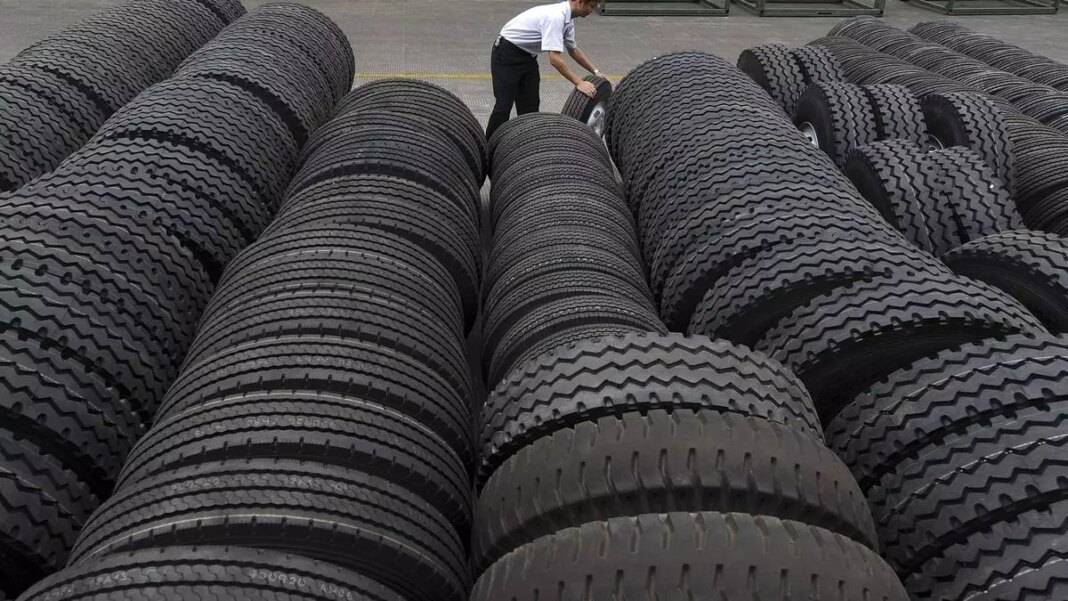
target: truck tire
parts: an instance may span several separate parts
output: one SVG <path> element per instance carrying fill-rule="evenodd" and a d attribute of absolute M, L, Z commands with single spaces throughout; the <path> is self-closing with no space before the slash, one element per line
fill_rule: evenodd
<path fill-rule="evenodd" d="M 923 111 L 919 99 L 905 86 L 886 84 L 861 86 L 875 110 L 876 121 L 879 140 L 906 140 L 922 147 L 930 143 Z"/>
<path fill-rule="evenodd" d="M 767 44 L 743 50 L 738 59 L 737 67 L 770 94 L 787 115 L 791 114 L 809 82 L 790 49 L 780 44 Z"/>
<path fill-rule="evenodd" d="M 697 410 L 674 408 L 635 412 L 622 412 L 565 426 L 525 446 L 496 469 L 483 488 L 476 509 L 472 560 L 476 568 L 485 568 L 500 557 L 537 538 L 591 522 L 644 514 L 674 511 L 737 513 L 772 516 L 822 527 L 873 548 L 878 547 L 867 503 L 845 465 L 817 437 L 746 413 L 725 413 L 712 408 Z"/>
<path fill-rule="evenodd" d="M 598 137 L 603 136 L 608 105 L 612 92 L 612 85 L 607 79 L 594 75 L 587 75 L 583 80 L 594 85 L 598 89 L 593 99 L 576 90 L 572 91 L 560 112 L 564 115 L 572 117 L 590 127 Z"/>
<path fill-rule="evenodd" d="M 707 292 L 692 317 L 688 330 L 689 334 L 701 334 L 753 347 L 788 314 L 822 294 L 830 294 L 855 282 L 898 275 L 909 277 L 922 273 L 934 275 L 951 273 L 941 263 L 929 256 L 900 244 L 853 239 L 845 240 L 816 239 L 773 248 L 748 260 L 731 271 Z"/>
<path fill-rule="evenodd" d="M 460 538 L 431 505 L 395 485 L 350 469 L 284 460 L 262 460 L 233 465 L 208 463 L 171 471 L 124 488 L 102 506 L 85 527 L 71 557 L 71 567 L 87 565 L 99 558 L 150 547 L 212 546 L 224 545 L 283 550 L 366 574 L 411 599 L 461 601 L 466 593 L 467 581 Z M 337 491 L 359 489 L 359 495 L 338 496 Z"/>
<path fill-rule="evenodd" d="M 1064 521 L 1063 487 L 1057 484 L 1064 469 L 1057 457 L 1063 436 L 1064 400 L 1049 394 L 1050 384 L 1063 378 L 1068 368 L 1068 349 L 1063 338 L 1018 336 L 966 345 L 926 358 L 876 384 L 831 425 L 832 442 L 868 491 L 886 548 L 886 557 L 900 572 L 917 598 L 946 598 L 946 590 L 965 591 L 979 584 L 974 564 L 1000 563 L 1008 570 L 1031 551 L 1003 536 L 1015 530 L 1029 546 L 1046 537 L 1034 529 L 1041 523 L 1058 524 Z M 1050 571 L 1039 553 L 1030 567 L 1040 573 Z M 1000 552 L 984 553 L 986 547 Z M 1048 534 L 1060 532 L 1056 526 Z"/>
<path fill-rule="evenodd" d="M 904 140 L 885 140 L 853 149 L 844 166 L 843 171 L 863 197 L 871 203 L 887 222 L 900 232 L 919 249 L 934 253 L 936 248 L 927 211 L 928 204 L 925 199 L 931 194 L 923 168 L 923 150 L 912 142 Z"/>
<path fill-rule="evenodd" d="M 1008 230 L 1022 229 L 1023 222 L 1000 180 L 978 154 L 963 148 L 950 148 L 930 152 L 922 158 L 922 170 L 926 176 L 928 193 L 925 211 L 934 243 L 934 253 L 940 256 L 960 245 L 985 236 Z"/>
<path fill-rule="evenodd" d="M 265 600 L 335 601 L 340 594 L 352 601 L 403 601 L 402 597 L 385 586 L 361 574 L 298 555 L 258 549 L 219 546 L 215 547 L 176 547 L 140 550 L 105 557 L 56 574 L 31 587 L 22 598 L 28 601 L 69 601 L 95 595 L 103 598 L 120 594 L 131 601 L 148 601 L 165 597 L 177 601 L 195 601 L 202 598 L 201 591 L 239 601 Z"/>
<path fill-rule="evenodd" d="M 1015 151 L 1012 138 L 1008 133 L 1001 109 L 983 95 L 959 93 L 931 94 L 920 99 L 929 132 L 943 147 L 960 146 L 971 149 L 980 155 L 1000 179 L 1011 195 L 1016 191 Z"/>
<path fill-rule="evenodd" d="M 835 293 L 819 297 L 782 319 L 777 328 L 769 332 L 756 349 L 782 362 L 800 377 L 812 395 L 821 419 L 827 423 L 858 395 L 878 380 L 926 355 L 969 342 L 1021 333 L 1039 335 L 1047 332 L 1040 322 L 1019 303 L 999 290 L 961 276 L 919 274 L 912 278 L 892 277 L 856 283 Z"/>
<path fill-rule="evenodd" d="M 1068 334 L 1068 247 L 1060 236 L 1027 231 L 1010 231 L 975 240 L 955 249 L 943 257 L 946 264 L 958 274 L 974 278 L 1001 289 L 1018 300 L 1046 325 L 1051 332 Z"/>
<path fill-rule="evenodd" d="M 862 87 L 842 83 L 818 82 L 810 86 L 800 98 L 792 114 L 794 123 L 811 142 L 825 152 L 839 168 L 844 166 L 850 150 L 878 141 L 879 135 L 876 123 L 875 109 Z"/>
<path fill-rule="evenodd" d="M 583 598 L 637 598 L 647 594 L 655 598 L 707 594 L 726 599 L 756 598 L 783 601 L 798 594 L 816 597 L 826 590 L 848 590 L 852 596 L 881 601 L 905 601 L 909 598 L 892 569 L 869 548 L 823 529 L 764 516 L 704 512 L 649 514 L 590 523 L 539 538 L 500 559 L 477 581 L 471 601 L 506 599 L 533 601 L 544 597 L 543 591 L 552 590 L 560 601 L 577 601 Z"/>
<path fill-rule="evenodd" d="M 483 481 L 506 459 L 539 438 L 551 435 L 554 430 L 569 427 L 583 420 L 593 420 L 630 411 L 645 412 L 660 410 L 709 410 L 757 417 L 819 438 L 822 432 L 809 396 L 795 376 L 767 357 L 740 347 L 699 336 L 640 334 L 582 341 L 530 361 L 501 381 L 489 396 L 482 412 L 480 475 Z M 741 392 L 728 395 L 724 392 L 737 389 Z M 726 399 L 740 399 L 737 404 Z"/>

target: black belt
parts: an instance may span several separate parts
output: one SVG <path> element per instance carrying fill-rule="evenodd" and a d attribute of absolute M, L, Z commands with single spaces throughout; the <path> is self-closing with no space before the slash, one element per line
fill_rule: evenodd
<path fill-rule="evenodd" d="M 527 51 L 503 37 L 499 35 L 494 44 L 495 48 L 503 45 L 509 48 L 514 49 L 520 52 L 525 55 L 535 58 L 537 58 L 537 54 L 533 54 Z"/>

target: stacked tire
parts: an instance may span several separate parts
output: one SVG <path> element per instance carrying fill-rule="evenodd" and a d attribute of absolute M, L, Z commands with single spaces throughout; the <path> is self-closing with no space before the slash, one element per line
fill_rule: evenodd
<path fill-rule="evenodd" d="M 841 22 L 831 30 L 830 35 L 848 37 L 877 50 L 897 57 L 923 68 L 948 77 L 989 94 L 995 95 L 1012 104 L 1022 113 L 1068 135 L 1068 92 L 1044 85 L 1006 71 L 998 70 L 983 62 L 969 57 L 948 47 L 895 28 L 871 17 L 855 17 Z"/>
<path fill-rule="evenodd" d="M 529 359 L 564 344 L 585 338 L 633 333 L 666 332 L 652 305 L 631 216 L 621 196 L 605 146 L 593 131 L 574 119 L 553 114 L 530 114 L 505 123 L 490 141 L 492 153 L 491 213 L 493 233 L 486 273 L 483 336 L 484 372 L 490 389 L 514 368 Z"/>
<path fill-rule="evenodd" d="M 1015 148 L 1017 171 L 1016 202 L 1029 228 L 1060 235 L 1068 235 L 1068 171 L 1068 160 L 1068 136 L 1023 116 L 1009 115 L 1006 119 L 1006 129 Z"/>
<path fill-rule="evenodd" d="M 857 85 L 884 83 L 904 85 L 923 100 L 929 96 L 942 97 L 932 104 L 925 103 L 925 115 L 931 134 L 947 136 L 943 143 L 966 146 L 983 155 L 1003 178 L 1027 227 L 1053 233 L 1068 233 L 1068 136 L 1019 113 L 1018 108 L 999 97 L 980 93 L 977 88 L 970 87 L 844 37 L 826 37 L 812 43 L 832 50 L 842 63 L 847 79 Z M 985 150 L 1003 145 L 1009 151 L 1001 156 L 1013 158 L 1011 163 L 996 159 Z M 1012 165 L 1011 172 L 1000 171 L 999 164 Z M 967 99 L 968 107 L 958 101 L 944 102 L 952 98 Z M 969 132 L 986 132 L 975 136 Z"/>
<path fill-rule="evenodd" d="M 477 579 L 472 600 L 561 598 L 780 598 L 784 586 L 796 595 L 816 597 L 828 590 L 845 590 L 857 598 L 906 600 L 901 584 L 876 554 L 867 507 L 841 462 L 825 446 L 812 402 L 794 375 L 761 354 L 702 336 L 669 335 L 654 314 L 632 216 L 614 180 L 604 148 L 594 133 L 576 120 L 532 113 L 502 126 L 491 141 L 494 188 L 491 209 L 495 227 L 488 268 L 485 336 L 495 388 L 483 408 L 472 560 Z"/>
<path fill-rule="evenodd" d="M 929 151 L 905 140 L 887 140 L 854 149 L 848 156 L 844 171 L 860 192 L 884 217 L 918 248 L 940 257 L 962 245 L 989 235 L 1024 229 L 1023 221 L 1001 179 L 979 153 L 963 147 L 952 147 Z"/>
<path fill-rule="evenodd" d="M 478 288 L 477 198 L 468 189 L 478 178 L 464 151 L 485 146 L 469 112 L 449 114 L 457 99 L 428 84 L 383 81 L 360 88 L 344 99 L 336 117 L 312 135 L 274 223 L 228 265 L 206 310 L 181 373 L 160 405 L 155 424 L 126 460 L 115 493 L 85 525 L 66 570 L 34 587 L 24 599 L 73 599 L 89 593 L 137 598 L 199 598 L 198 584 L 220 598 L 259 597 L 266 586 L 273 598 L 317 599 L 462 600 L 470 589 L 463 541 L 470 529 L 473 456 L 471 371 L 465 360 L 465 299 Z M 421 108 L 426 121 L 403 118 L 403 112 Z M 123 580 L 98 577 L 119 570 L 126 574 Z"/>
<path fill-rule="evenodd" d="M 958 274 L 974 278 L 1005 291 L 1026 306 L 1030 312 L 1040 319 L 1051 332 L 1068 334 L 1068 241 L 1057 235 L 1028 231 L 1012 231 L 985 237 L 961 246 L 942 257 L 945 263 Z"/>
<path fill-rule="evenodd" d="M 738 59 L 738 68 L 748 75 L 764 89 L 783 109 L 788 115 L 792 115 L 799 101 L 809 86 L 816 83 L 834 83 L 844 81 L 841 65 L 832 52 L 821 47 L 809 46 L 798 48 L 790 48 L 780 44 L 767 44 L 743 50 Z"/>
<path fill-rule="evenodd" d="M 1008 43 L 994 37 L 974 31 L 958 23 L 947 21 L 927 21 L 916 24 L 908 30 L 912 34 L 947 47 L 996 68 L 1063 91 L 1068 91 L 1068 65 Z"/>
<path fill-rule="evenodd" d="M 1045 328 L 1021 304 L 1001 291 L 971 279 L 953 275 L 939 260 L 915 247 L 883 219 L 825 155 L 807 141 L 768 95 L 746 76 L 715 56 L 690 53 L 664 56 L 637 67 L 617 88 L 608 134 L 627 187 L 630 205 L 637 211 L 646 256 L 651 258 L 651 278 L 662 316 L 670 329 L 721 338 L 764 352 L 797 373 L 812 395 L 821 420 L 829 420 L 871 383 L 925 355 L 966 342 L 1015 333 L 1042 333 Z M 677 94 L 667 82 L 679 77 L 690 93 Z"/>
<path fill-rule="evenodd" d="M 904 85 L 919 97 L 929 93 L 980 92 L 977 88 L 969 86 L 886 53 L 878 51 L 851 38 L 833 35 L 812 41 L 809 45 L 829 49 L 839 61 L 846 81 L 860 85 L 885 83 Z M 990 96 L 991 100 L 1012 111 L 1016 110 L 1011 104 L 995 96 Z"/>
<path fill-rule="evenodd" d="M 837 59 L 823 46 L 789 49 L 776 44 L 747 49 L 739 56 L 739 67 L 783 105 L 800 131 L 831 158 L 882 216 L 918 247 L 939 256 L 978 237 L 1024 227 L 1022 220 L 1012 203 L 1010 191 L 1015 182 L 1015 166 L 1012 142 L 1007 139 L 1005 119 L 999 108 L 981 95 L 957 92 L 916 97 L 907 87 L 893 84 L 856 85 L 834 80 L 841 75 Z M 808 55 L 818 56 L 828 75 L 820 80 L 802 75 L 818 71 L 793 58 Z M 783 95 L 784 82 L 797 81 L 790 95 Z"/>
<path fill-rule="evenodd" d="M 928 152 L 905 140 L 887 140 L 853 149 L 844 170 L 865 196 L 918 247 L 939 254 L 956 275 L 893 273 L 818 296 L 783 320 L 756 348 L 771 351 L 799 373 L 816 399 L 829 444 L 849 466 L 871 504 L 884 556 L 902 579 L 912 600 L 979 601 L 1063 598 L 1066 593 L 1063 563 L 1068 508 L 1063 501 L 1063 381 L 1068 375 L 1064 340 L 1044 331 L 1064 332 L 1067 301 L 1068 250 L 1057 235 L 1017 230 L 982 236 L 984 230 L 1017 227 L 1000 182 L 1032 190 L 1030 153 L 1018 170 L 1013 155 L 1034 150 L 1010 132 L 1029 123 L 1040 132 L 1052 132 L 1027 119 L 1001 114 L 998 104 L 977 93 L 962 92 L 930 75 L 829 38 L 826 46 L 838 49 L 855 81 L 907 82 L 915 90 L 930 85 L 921 101 L 931 137 L 952 147 Z M 820 262 L 812 245 L 758 264 L 710 291 L 702 308 L 703 331 L 724 335 L 723 324 L 733 317 L 739 325 L 729 338 L 759 322 L 760 313 L 739 314 L 737 308 L 768 294 L 767 306 L 790 302 L 786 286 L 776 295 L 777 281 L 827 277 L 853 257 L 876 258 L 875 250 L 850 249 L 835 262 Z M 884 335 L 900 340 L 878 351 L 865 328 L 882 320 Z M 824 353 L 842 353 L 838 362 L 814 367 Z M 919 351 L 908 357 L 896 356 L 893 344 Z M 866 383 L 845 384 L 867 370 Z"/>
<path fill-rule="evenodd" d="M 237 0 L 142 0 L 114 5 L 21 51 L 7 64 L 0 67 L 0 192 L 12 190 L 49 171 L 86 142 L 112 114 L 147 87 L 169 77 L 177 66 L 189 55 L 246 11 Z"/>
<path fill-rule="evenodd" d="M 928 145 L 928 133 L 920 100 L 903 86 L 887 84 L 864 86 L 835 82 L 818 82 L 809 86 L 798 101 L 792 116 L 794 123 L 813 143 L 821 148 L 839 167 L 843 167 L 851 151 L 866 145 L 887 140 L 902 140 L 917 146 Z"/>
<path fill-rule="evenodd" d="M 0 341 L 5 418 L 0 433 L 0 468 L 4 475 L 0 519 L 6 536 L 0 544 L 0 592 L 14 596 L 40 577 L 62 567 L 79 530 L 96 506 L 110 495 L 125 457 L 150 423 L 178 370 L 215 282 L 224 266 L 265 227 L 297 161 L 300 146 L 277 108 L 303 92 L 303 86 L 279 81 L 270 88 L 253 85 L 258 70 L 274 69 L 290 78 L 326 76 L 304 73 L 298 57 L 304 50 L 295 41 L 272 51 L 267 43 L 233 41 L 230 28 L 187 60 L 233 64 L 234 75 L 191 73 L 184 66 L 175 77 L 147 90 L 115 114 L 85 146 L 62 163 L 57 170 L 2 198 L 0 205 L 0 244 L 4 274 Z M 232 28 L 257 27 L 281 40 L 304 28 L 308 35 L 334 40 L 338 50 L 347 44 L 339 30 L 317 12 L 295 5 L 266 6 L 238 20 Z M 311 103 L 316 112 L 326 112 L 342 94 L 340 89 Z"/>
<path fill-rule="evenodd" d="M 828 441 L 850 467 L 870 501 L 887 561 L 896 569 L 914 600 L 969 601 L 1056 599 L 1065 598 L 1064 552 L 1068 515 L 1064 487 L 1065 394 L 1062 384 L 1068 376 L 1068 338 L 1038 335 L 1010 337 L 965 345 L 922 359 L 874 384 L 827 426 Z"/>
<path fill-rule="evenodd" d="M 957 146 L 970 149 L 982 155 L 1010 191 L 1015 183 L 1013 146 L 1007 135 L 1006 116 L 998 105 L 982 94 L 965 92 L 934 93 L 919 97 L 906 86 L 893 84 L 856 85 L 842 81 L 840 63 L 831 51 L 821 45 L 792 50 L 769 44 L 745 50 L 739 57 L 739 67 L 779 101 L 801 131 L 840 166 L 844 165 L 851 151 L 881 141 L 900 140 L 922 147 L 933 149 Z M 823 78 L 809 78 L 796 96 L 783 100 L 777 86 L 769 83 L 801 78 L 799 65 L 766 59 L 778 51 L 795 55 L 816 53 L 833 74 Z M 761 62 L 753 57 L 766 57 Z"/>
<path fill-rule="evenodd" d="M 752 351 L 701 336 L 650 333 L 584 340 L 534 358 L 514 370 L 491 394 L 484 412 L 482 466 L 485 477 L 477 505 L 472 560 L 478 578 L 472 600 L 521 599 L 531 601 L 550 590 L 559 599 L 658 598 L 785 598 L 782 589 L 815 598 L 829 590 L 847 590 L 851 599 L 907 600 L 900 582 L 876 553 L 867 506 L 843 464 L 825 446 L 811 402 L 798 381 L 778 363 Z"/>
<path fill-rule="evenodd" d="M 340 102 L 337 110 L 338 114 L 372 110 L 393 116 L 392 122 L 405 121 L 423 125 L 423 131 L 435 131 L 445 135 L 453 144 L 461 148 L 463 160 L 469 167 L 458 172 L 465 177 L 468 170 L 473 173 L 476 187 L 481 187 L 488 173 L 488 154 L 485 136 L 478 133 L 481 129 L 477 121 L 463 102 L 447 90 L 423 81 L 398 79 L 383 79 L 362 86 Z M 427 167 L 417 162 L 411 164 L 405 173 L 411 173 L 410 179 L 427 179 L 419 173 Z M 390 138 L 390 144 L 412 141 Z M 443 184 L 433 184 L 446 191 Z M 427 110 L 427 106 L 434 107 L 432 111 Z"/>
<path fill-rule="evenodd" d="M 845 82 L 841 64 L 831 51 L 819 46 L 789 48 L 780 44 L 767 44 L 746 49 L 739 56 L 737 66 L 771 96 L 813 144 L 819 146 L 841 168 L 851 149 L 883 140 L 894 139 L 907 140 L 919 145 L 927 144 L 927 133 L 918 99 L 906 87 L 891 85 L 856 86 Z"/>

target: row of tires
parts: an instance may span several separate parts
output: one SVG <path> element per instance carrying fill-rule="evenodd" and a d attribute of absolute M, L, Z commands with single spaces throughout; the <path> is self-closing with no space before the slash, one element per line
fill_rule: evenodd
<path fill-rule="evenodd" d="M 608 154 L 594 131 L 579 121 L 556 115 L 531 113 L 501 126 L 491 140 L 493 237 L 488 262 L 483 337 L 494 388 L 483 407 L 471 563 L 477 578 L 472 600 L 537 599 L 540 592 L 553 591 L 554 598 L 774 598 L 783 585 L 802 596 L 819 596 L 826 588 L 888 601 L 907 598 L 892 571 L 876 555 L 868 507 L 844 465 L 825 446 L 812 402 L 799 381 L 778 363 L 750 350 L 700 336 L 668 335 L 654 308 L 633 217 L 614 178 Z"/>
<path fill-rule="evenodd" d="M 915 94 L 920 97 L 933 93 L 948 93 L 961 92 L 982 93 L 978 88 L 966 85 L 949 77 L 915 65 L 905 60 L 877 50 L 848 37 L 836 36 L 827 36 L 810 42 L 809 46 L 821 47 L 831 51 L 838 60 L 846 81 L 856 84 L 865 85 L 886 83 L 906 86 Z M 987 95 L 989 99 L 1007 112 L 1019 112 L 1012 104 L 998 96 Z"/>
<path fill-rule="evenodd" d="M 925 21 L 915 25 L 907 31 L 917 36 L 945 46 L 996 68 L 1028 79 L 1036 83 L 1052 87 L 1064 91 L 1068 91 L 1068 65 L 1064 64 L 985 34 L 974 31 L 959 23 L 947 21 Z"/>
<path fill-rule="evenodd" d="M 844 159 L 843 172 L 884 218 L 921 249 L 940 257 L 958 273 L 981 279 L 1012 294 L 1055 332 L 1065 332 L 1063 244 L 1059 236 L 1025 231 L 1004 189 L 1017 187 L 1017 164 L 1013 127 L 1029 121 L 1006 113 L 990 97 L 974 92 L 931 93 L 919 99 L 905 87 L 892 84 L 855 85 L 823 81 L 813 83 L 795 102 L 782 96 L 781 82 L 812 68 L 797 60 L 788 61 L 800 51 L 772 45 L 745 51 L 738 64 L 783 105 L 794 104 L 794 124 L 833 159 Z M 1042 216 L 1028 210 L 1024 222 L 1041 221 Z M 842 70 L 826 69 L 822 76 L 829 79 Z"/>
<path fill-rule="evenodd" d="M 962 147 L 953 147 L 930 151 L 904 140 L 892 139 L 860 147 L 852 152 L 843 171 L 868 201 L 915 246 L 936 256 L 943 257 L 962 245 L 993 234 L 1024 229 L 1023 221 L 1004 188 L 1002 182 L 977 153 Z"/>
<path fill-rule="evenodd" d="M 917 97 L 905 87 L 892 84 L 855 85 L 841 82 L 821 81 L 812 83 L 794 104 L 793 121 L 802 133 L 827 154 L 882 216 L 919 248 L 940 257 L 958 246 L 985 236 L 1024 227 L 1024 222 L 1009 193 L 1015 183 L 1015 157 L 1003 114 L 999 108 L 980 94 L 958 92 Z M 740 64 L 756 71 L 754 81 L 781 81 L 784 69 L 768 57 L 789 52 L 786 48 L 758 47 L 747 51 L 750 60 L 740 59 Z"/>
<path fill-rule="evenodd" d="M 459 600 L 470 590 L 465 541 L 471 526 L 473 390 L 464 339 L 473 310 L 466 302 L 479 289 L 478 182 L 485 160 L 485 141 L 472 115 L 453 95 L 427 83 L 383 80 L 359 88 L 341 100 L 335 117 L 310 137 L 275 218 L 261 237 L 230 261 L 207 307 L 181 372 L 160 404 L 155 423 L 124 462 L 115 493 L 87 522 L 73 548 L 68 568 L 35 586 L 23 599 L 74 599 L 89 594 L 139 599 L 198 599 L 197 586 L 207 578 L 211 595 L 221 598 Z M 100 578 L 121 571 L 123 578 Z"/>
<path fill-rule="evenodd" d="M 980 93 L 955 91 L 935 92 L 919 96 L 903 85 L 883 83 L 856 85 L 847 82 L 846 74 L 853 72 L 843 68 L 834 54 L 826 48 L 819 46 L 796 49 L 775 44 L 746 49 L 739 57 L 738 66 L 769 92 L 806 136 L 832 158 L 839 167 L 844 166 L 852 150 L 878 141 L 902 140 L 931 150 L 950 147 L 960 147 L 972 150 L 985 160 L 1010 193 L 1016 189 L 1016 162 L 1014 148 L 1007 131 L 1006 116 L 996 101 Z M 816 52 L 829 67 L 817 73 L 800 61 L 790 58 Z M 785 85 L 808 80 L 808 85 Z"/>
<path fill-rule="evenodd" d="M 826 425 L 829 444 L 848 465 L 870 503 L 884 556 L 901 577 L 913 599 L 973 601 L 1060 599 L 1068 592 L 1064 576 L 1062 549 L 1068 541 L 1068 509 L 1060 482 L 1066 477 L 1061 442 L 1065 437 L 1066 397 L 1061 383 L 1068 375 L 1067 338 L 1035 334 L 985 340 L 946 350 L 919 360 L 881 379 Z"/>
<path fill-rule="evenodd" d="M 961 346 L 939 342 L 941 353 L 908 358 L 895 373 L 875 370 L 876 379 L 835 415 L 823 415 L 828 444 L 846 462 L 870 502 L 884 556 L 900 575 L 912 599 L 1049 599 L 1064 596 L 1062 556 L 1052 549 L 1063 543 L 1068 515 L 1052 482 L 1063 477 L 1054 452 L 1045 446 L 1059 438 L 1061 392 L 1051 383 L 1065 377 L 1064 339 L 1045 334 L 1018 307 L 1011 307 L 1023 335 L 1003 337 L 990 331 Z M 895 113 L 880 107 L 880 87 L 816 82 L 799 99 L 792 115 L 800 130 L 833 137 L 830 157 L 846 156 L 844 171 L 865 198 L 918 247 L 939 255 L 961 284 L 968 275 L 1014 297 L 1051 330 L 1063 332 L 1068 301 L 1068 247 L 1059 236 L 1018 230 L 1006 194 L 991 203 L 990 196 L 1014 170 L 1004 117 L 997 104 L 970 92 L 935 93 L 897 105 Z M 719 289 L 701 309 L 705 331 L 723 335 L 722 324 L 736 318 L 737 306 L 756 297 L 768 304 L 785 302 L 784 295 L 802 293 L 801 280 L 829 278 L 867 250 L 857 249 L 832 261 L 807 248 L 763 263 Z M 821 335 L 818 329 L 859 309 L 875 319 L 907 301 L 918 311 L 953 298 L 961 289 L 953 285 L 922 300 L 879 281 L 878 268 L 869 263 L 868 289 L 883 305 L 856 304 L 849 290 L 827 280 L 810 305 L 836 306 L 833 311 L 807 311 L 808 327 L 793 330 L 794 340 Z M 973 148 L 922 148 L 908 135 L 858 146 L 851 141 L 871 141 L 872 132 L 894 129 L 894 122 L 913 123 L 925 119 L 928 137 Z M 855 337 L 838 339 L 842 352 L 878 355 L 859 327 Z M 781 80 L 782 65 L 760 60 L 755 81 Z M 976 307 L 955 316 L 961 326 L 1011 308 L 990 306 L 985 315 Z M 932 329 L 918 328 L 902 343 L 930 349 Z M 906 282 L 914 276 L 900 272 L 891 277 Z M 783 54 L 763 47 L 755 55 Z M 864 114 L 865 95 L 875 118 Z M 1031 412 L 1032 402 L 1044 408 Z"/>
<path fill-rule="evenodd" d="M 988 94 L 1000 97 L 1015 106 L 1020 112 L 1068 135 L 1068 91 L 1063 91 L 993 67 L 938 43 L 888 25 L 873 17 L 856 17 L 840 22 L 830 31 L 829 35 L 850 38 L 870 47 L 907 61 L 917 66 L 948 77 Z M 924 31 L 937 34 L 941 29 L 937 26 L 927 26 Z"/>
<path fill-rule="evenodd" d="M 773 100 L 739 72 L 712 56 L 683 54 L 664 56 L 638 68 L 617 88 L 609 116 L 609 138 L 635 211 L 661 232 L 645 238 L 652 256 L 674 257 L 691 283 L 695 316 L 671 322 L 682 307 L 670 284 L 661 289 L 661 310 L 669 326 L 749 345 L 790 367 L 811 394 L 831 447 L 847 462 L 871 501 L 881 551 L 898 573 L 914 599 L 1026 599 L 1032 582 L 1057 587 L 1058 557 L 1043 558 L 1044 524 L 1061 522 L 1065 515 L 1049 515 L 1056 495 L 1028 497 L 1025 474 L 1057 480 L 1059 466 L 1037 455 L 1016 461 L 1012 450 L 1022 440 L 1040 449 L 1047 433 L 1041 430 L 1048 413 L 1019 432 L 1013 408 L 990 424 L 977 417 L 986 413 L 945 400 L 977 395 L 990 407 L 1000 407 L 1002 393 L 1015 382 L 1038 392 L 1018 393 L 1021 400 L 1056 394 L 1026 363 L 1060 344 L 1033 313 L 1003 290 L 957 273 L 890 227 L 827 156 L 817 150 Z M 931 426 L 897 425 L 918 378 L 946 396 L 919 410 Z M 985 260 L 1014 254 L 994 249 L 1015 235 L 1037 248 L 1043 236 L 1011 231 L 971 242 Z M 989 353 L 999 347 L 1018 359 L 953 371 L 960 362 Z M 857 466 L 856 452 L 881 466 L 874 475 Z M 943 450 L 934 431 L 946 421 L 951 444 Z M 1040 506 L 1032 516 L 1026 503 L 1012 504 L 1013 495 L 1030 498 Z M 649 174 L 665 182 L 656 187 L 640 185 Z M 989 508 L 1004 500 L 1010 508 L 1004 515 Z M 1017 580 L 995 588 L 1002 572 Z M 656 293 L 657 264 L 654 260 L 652 278 Z M 1028 566 L 1039 567 L 1033 581 Z M 882 447 L 881 434 L 893 439 Z M 664 253 L 674 244 L 678 255 Z M 1063 378 L 1061 365 L 1051 371 Z"/>
<path fill-rule="evenodd" d="M 341 95 L 340 88 L 303 106 L 293 100 L 306 92 L 305 78 L 350 80 L 353 68 L 344 35 L 323 15 L 296 4 L 273 4 L 243 16 L 187 59 L 172 78 L 150 88 L 116 112 L 85 145 L 53 171 L 2 197 L 0 237 L 4 283 L 0 296 L 3 425 L 0 431 L 0 467 L 5 479 L 0 497 L 0 522 L 6 535 L 0 545 L 0 592 L 14 596 L 39 578 L 63 566 L 83 524 L 120 479 L 121 463 L 151 424 L 193 338 L 198 321 L 225 265 L 266 227 L 297 161 L 302 142 L 285 121 L 290 108 L 300 115 L 326 114 Z M 322 66 L 309 73 L 304 62 Z"/>
<path fill-rule="evenodd" d="M 642 332 L 666 332 L 653 307 L 633 223 L 612 170 L 612 162 L 599 137 L 581 122 L 561 115 L 538 113 L 519 117 L 504 124 L 491 139 L 493 181 L 490 210 L 493 232 L 485 281 L 484 323 L 482 340 L 487 387 L 492 388 L 516 366 L 551 349 L 584 338 Z"/>
<path fill-rule="evenodd" d="M 141 0 L 124 2 L 108 8 L 19 52 L 10 62 L 0 67 L 0 192 L 12 190 L 49 171 L 86 142 L 113 113 L 151 85 L 167 78 L 185 58 L 246 12 L 238 0 Z"/>
<path fill-rule="evenodd" d="M 972 100 L 971 104 L 995 105 L 1000 113 L 1000 119 L 984 119 L 986 125 L 968 136 L 968 142 L 961 140 L 955 143 L 969 147 L 990 159 L 992 155 L 983 148 L 1005 147 L 1006 157 L 1012 156 L 1012 174 L 1005 183 L 1010 186 L 1017 208 L 1030 228 L 1058 234 L 1068 233 L 1068 163 L 1064 158 L 1068 152 L 1068 136 L 1019 113 L 1015 107 L 999 97 L 984 95 L 985 101 Z M 878 51 L 845 37 L 829 37 L 816 40 L 813 44 L 832 50 L 841 61 L 846 80 L 857 85 L 899 84 L 907 87 L 922 100 L 933 95 L 949 98 L 976 98 L 982 92 Z M 929 129 L 941 128 L 945 133 L 958 128 L 945 118 L 952 114 L 942 111 L 941 125 L 928 119 Z M 971 109 L 972 122 L 979 114 Z M 983 110 L 988 117 L 994 113 Z"/>

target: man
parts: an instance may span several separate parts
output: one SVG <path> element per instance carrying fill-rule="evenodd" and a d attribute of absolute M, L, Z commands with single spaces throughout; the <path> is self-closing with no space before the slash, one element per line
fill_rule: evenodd
<path fill-rule="evenodd" d="M 493 46 L 491 64 L 495 104 L 487 128 L 487 138 L 509 118 L 514 103 L 518 114 L 538 112 L 540 103 L 539 91 L 540 79 L 537 55 L 544 52 L 549 54 L 550 64 L 581 92 L 592 98 L 596 95 L 596 86 L 584 80 L 569 67 L 562 54 L 565 50 L 580 65 L 594 75 L 603 76 L 582 51 L 577 47 L 573 18 L 582 18 L 592 13 L 600 0 L 567 0 L 558 3 L 531 8 L 515 17 L 504 26 Z"/>

